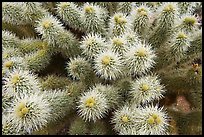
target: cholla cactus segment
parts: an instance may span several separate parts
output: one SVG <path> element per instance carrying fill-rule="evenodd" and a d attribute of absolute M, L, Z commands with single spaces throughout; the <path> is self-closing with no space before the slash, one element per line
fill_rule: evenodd
<path fill-rule="evenodd" d="M 6 48 L 2 47 L 2 60 L 8 59 L 13 57 L 18 56 L 20 57 L 24 55 L 20 53 L 19 54 L 19 49 L 11 47 Z"/>
<path fill-rule="evenodd" d="M 18 132 L 16 131 L 15 130 L 12 126 L 10 118 L 6 115 L 4 114 L 2 114 L 2 135 L 20 135 L 24 133 L 21 131 Z"/>
<path fill-rule="evenodd" d="M 57 4 L 57 12 L 58 14 L 65 22 L 66 23 L 71 27 L 75 29 L 84 30 L 82 29 L 83 27 L 82 23 L 81 14 L 82 14 L 80 9 L 77 6 L 77 5 L 72 2 L 59 2 L 61 3 Z"/>
<path fill-rule="evenodd" d="M 95 60 L 94 58 L 95 65 L 94 63 L 94 68 L 97 75 L 101 75 L 99 76 L 101 77 L 108 80 L 114 80 L 118 78 L 119 78 L 122 73 L 121 71 L 122 63 L 121 58 L 118 54 L 113 52 L 109 50 L 105 50 L 107 51 L 103 51 L 97 55 L 96 56 Z"/>
<path fill-rule="evenodd" d="M 61 23 L 61 22 L 51 15 L 47 15 L 45 16 L 38 21 L 35 23 L 37 23 L 36 28 L 35 28 L 38 33 L 42 35 L 42 38 L 46 40 L 49 44 L 53 44 L 54 45 L 57 38 L 55 37 L 59 34 L 58 33 L 62 32 L 64 28 Z"/>
<path fill-rule="evenodd" d="M 8 76 L 5 77 L 5 84 L 4 86 L 7 91 L 8 92 L 12 95 L 15 95 L 13 96 L 20 94 L 20 95 L 37 92 L 40 91 L 40 87 L 36 76 L 34 74 L 27 70 L 23 70 L 18 68 L 19 69 L 14 69 L 13 71 L 9 72 Z"/>
<path fill-rule="evenodd" d="M 110 85 L 108 85 L 96 84 L 93 88 L 93 90 L 100 92 L 105 95 L 106 98 L 108 102 L 108 104 L 110 107 L 111 108 L 115 108 L 119 106 L 119 102 L 120 96 L 116 88 Z"/>
<path fill-rule="evenodd" d="M 190 42 L 189 37 L 188 35 L 182 32 L 178 32 L 180 33 L 177 33 L 177 35 L 175 35 L 174 39 L 171 46 L 170 45 L 171 49 L 171 55 L 174 55 L 176 60 L 178 61 L 185 56 L 187 51 L 190 46 Z"/>
<path fill-rule="evenodd" d="M 80 116 L 81 117 L 86 121 L 92 121 L 96 122 L 97 119 L 99 119 L 103 118 L 108 111 L 109 109 L 108 102 L 104 94 L 93 89 L 91 89 L 87 92 L 83 93 L 84 94 L 80 97 L 77 108 L 78 108 L 78 112 Z"/>
<path fill-rule="evenodd" d="M 95 58 L 93 57 L 106 47 L 105 43 L 105 39 L 100 35 L 95 33 L 96 34 L 92 33 L 87 34 L 84 38 L 83 36 L 83 39 L 80 45 L 80 46 L 83 51 L 81 52 L 89 58 Z"/>
<path fill-rule="evenodd" d="M 26 20 L 25 15 L 24 17 L 23 12 L 22 3 L 16 2 L 3 2 L 2 5 L 2 20 L 8 23 L 13 24 L 19 25 L 21 24 L 25 24 Z"/>
<path fill-rule="evenodd" d="M 194 52 L 198 53 L 202 51 L 202 29 L 200 29 L 200 30 L 194 33 L 193 32 L 192 41 L 190 41 L 191 46 L 188 48 L 188 53 L 191 54 Z"/>
<path fill-rule="evenodd" d="M 25 16 L 27 23 L 30 23 L 35 24 L 35 20 L 39 20 L 40 19 L 47 14 L 49 13 L 44 9 L 42 7 L 42 3 L 38 2 L 21 2 L 23 11 L 23 15 Z"/>
<path fill-rule="evenodd" d="M 6 30 L 2 30 L 2 47 L 5 48 L 17 48 L 20 44 L 20 39 L 18 37 L 17 38 L 15 34 L 11 32 Z"/>
<path fill-rule="evenodd" d="M 25 55 L 33 53 L 43 49 L 45 50 L 49 50 L 48 46 L 49 47 L 48 43 L 39 39 L 27 38 L 26 39 L 22 39 L 21 42 L 21 44 L 18 49 L 19 49 L 21 53 L 25 56 Z"/>
<path fill-rule="evenodd" d="M 136 8 L 134 8 L 130 14 L 130 19 L 133 29 L 141 38 L 145 38 L 146 36 L 146 34 L 150 25 L 149 19 L 149 15 L 150 13 L 149 8 L 143 5 L 141 6 L 140 6 Z"/>
<path fill-rule="evenodd" d="M 159 15 L 158 15 L 159 17 L 157 21 L 157 25 L 158 24 L 154 30 L 153 31 L 149 38 L 149 42 L 151 43 L 153 47 L 159 47 L 168 40 L 169 36 L 171 36 L 173 29 L 173 28 L 175 24 L 175 20 L 176 20 L 178 16 L 177 11 L 177 5 L 174 3 L 165 3 L 157 10 Z"/>
<path fill-rule="evenodd" d="M 67 93 L 65 89 L 61 90 L 57 90 L 43 91 L 45 92 L 42 94 L 47 94 L 44 96 L 44 100 L 45 99 L 48 101 L 50 109 L 51 114 L 49 120 L 49 122 L 58 120 L 59 119 L 65 116 L 70 110 L 73 106 L 72 103 L 73 105 L 73 98 L 70 97 Z"/>
<path fill-rule="evenodd" d="M 14 98 L 12 95 L 8 93 L 4 86 L 2 88 L 2 115 L 6 115 L 8 110 L 8 107 L 9 109 L 12 103 Z"/>
<path fill-rule="evenodd" d="M 139 108 L 141 110 L 139 111 L 138 112 L 137 119 L 136 121 L 138 129 L 139 127 L 138 134 L 141 135 L 164 135 L 169 134 L 168 131 L 169 125 L 168 120 L 169 122 L 169 118 L 166 111 L 161 106 L 159 109 L 158 104 L 155 106 L 151 105 Z"/>
<path fill-rule="evenodd" d="M 125 37 L 119 36 L 114 36 L 114 37 L 110 39 L 110 43 L 109 46 L 111 47 L 109 47 L 112 51 L 121 55 L 122 55 L 127 51 L 128 47 L 127 41 L 123 38 Z"/>
<path fill-rule="evenodd" d="M 66 52 L 68 52 L 64 54 L 66 54 L 70 57 L 72 57 L 78 55 L 80 53 L 81 53 L 79 46 L 79 43 L 74 35 L 69 31 L 62 31 L 58 33 L 55 37 L 57 48 L 58 49 L 61 53 Z M 61 48 L 62 51 L 59 50 Z"/>
<path fill-rule="evenodd" d="M 109 28 L 109 32 L 111 37 L 115 36 L 119 36 L 123 34 L 124 34 L 124 32 L 129 30 L 130 25 L 130 21 L 128 20 L 127 16 L 122 13 L 115 13 L 110 19 Z"/>
<path fill-rule="evenodd" d="M 159 25 L 165 25 L 162 27 L 167 27 L 168 28 L 173 26 L 175 22 L 175 18 L 176 20 L 178 16 L 178 8 L 176 4 L 176 3 L 167 2 L 163 4 L 158 11 L 160 13 L 159 17 L 159 21 L 157 21 L 161 23 Z M 163 26 L 159 26 L 161 27 Z"/>
<path fill-rule="evenodd" d="M 78 117 L 74 119 L 70 126 L 68 133 L 70 135 L 86 135 L 88 132 L 88 123 L 84 121 L 81 117 Z"/>
<path fill-rule="evenodd" d="M 85 77 L 85 75 L 89 74 L 91 70 L 91 66 L 88 61 L 83 58 L 79 57 L 75 57 L 77 58 L 70 59 L 70 63 L 69 61 L 66 68 L 70 76 L 71 76 L 75 79 L 79 79 Z"/>
<path fill-rule="evenodd" d="M 154 62 L 156 56 L 154 52 L 154 50 L 152 50 L 150 45 L 144 43 L 138 42 L 139 43 L 134 43 L 134 46 L 130 47 L 129 49 L 124 56 L 124 62 L 127 66 L 129 71 L 129 74 L 139 74 L 139 75 L 147 73 L 153 66 L 155 64 L 155 60 Z"/>
<path fill-rule="evenodd" d="M 22 68 L 22 69 L 26 69 L 26 66 L 24 61 L 23 63 L 23 58 L 21 57 L 13 57 L 3 60 L 2 65 L 2 70 L 6 70 L 5 71 L 7 70 L 11 72 L 12 71 L 15 69 Z"/>
<path fill-rule="evenodd" d="M 136 43 L 141 42 L 141 41 L 136 33 L 137 32 L 131 31 L 127 31 L 123 34 L 123 38 L 126 42 L 126 43 L 128 46 L 129 47 L 133 46 L 135 42 Z"/>
<path fill-rule="evenodd" d="M 136 116 L 138 112 L 128 106 L 124 106 L 114 112 L 114 116 L 113 116 L 111 121 L 114 125 L 114 129 L 120 134 L 127 134 L 133 132 L 131 133 L 135 133 L 137 131 L 136 122 L 135 124 L 136 120 Z"/>
<path fill-rule="evenodd" d="M 192 15 L 197 4 L 199 4 L 199 2 L 177 2 L 179 15 L 181 16 L 185 14 L 187 14 L 187 13 Z"/>
<path fill-rule="evenodd" d="M 133 7 L 133 3 L 131 2 L 119 2 L 118 5 L 118 12 L 124 13 L 128 15 L 131 11 Z"/>
<path fill-rule="evenodd" d="M 106 11 L 102 8 L 97 5 L 95 5 L 91 3 L 85 3 L 83 7 L 81 17 L 83 21 L 84 29 L 85 29 L 87 33 L 93 32 L 93 31 L 100 34 L 104 34 L 105 32 L 105 23 L 104 19 L 103 15 L 104 16 Z"/>
<path fill-rule="evenodd" d="M 35 72 L 39 72 L 46 68 L 49 64 L 51 60 L 51 54 L 47 51 L 49 50 L 45 50 L 43 49 L 41 50 L 40 50 L 34 53 L 28 54 L 26 56 L 26 61 L 25 59 L 26 65 L 26 66 L 30 71 Z"/>
<path fill-rule="evenodd" d="M 50 107 L 48 102 L 45 98 L 44 100 L 44 94 L 39 94 L 39 92 L 37 92 L 33 94 L 25 94 L 22 96 L 16 96 L 12 106 L 8 112 L 9 112 L 8 116 L 10 119 L 10 124 L 13 129 L 18 133 L 19 131 L 23 131 L 24 134 L 30 134 L 34 131 L 39 129 L 43 127 L 47 124 L 48 120 L 50 117 Z"/>
<path fill-rule="evenodd" d="M 158 8 L 162 5 L 163 2 L 146 2 L 145 4 L 151 11 L 156 12 Z"/>
<path fill-rule="evenodd" d="M 164 86 L 160 84 L 160 82 L 157 76 L 156 75 L 154 76 L 149 75 L 141 78 L 138 78 L 134 83 L 133 81 L 131 92 L 130 90 L 131 97 L 132 95 L 132 100 L 130 101 L 134 102 L 133 104 L 137 105 L 149 103 L 155 100 L 158 100 L 164 97 L 163 94 L 165 93 Z"/>
<path fill-rule="evenodd" d="M 198 29 L 198 22 L 197 18 L 193 15 L 190 15 L 186 14 L 182 16 L 178 24 L 179 24 L 178 27 L 180 29 L 186 33 L 188 34 L 194 32 L 192 31 L 197 31 Z"/>

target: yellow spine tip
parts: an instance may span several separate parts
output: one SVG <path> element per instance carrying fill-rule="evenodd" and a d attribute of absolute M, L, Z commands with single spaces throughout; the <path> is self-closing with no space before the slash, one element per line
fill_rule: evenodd
<path fill-rule="evenodd" d="M 147 84 L 143 84 L 141 88 L 142 88 L 142 91 L 145 91 L 149 90 L 149 86 Z"/>
<path fill-rule="evenodd" d="M 85 12 L 88 13 L 93 13 L 94 12 L 94 8 L 90 6 L 86 6 L 88 7 L 85 7 Z"/>
<path fill-rule="evenodd" d="M 154 125 L 154 121 L 155 122 L 153 117 L 151 116 L 150 116 L 147 121 L 148 123 L 152 125 L 153 123 Z"/>
<path fill-rule="evenodd" d="M 11 80 L 12 83 L 15 84 L 20 80 L 20 76 L 17 74 L 13 76 Z"/>
<path fill-rule="evenodd" d="M 168 4 L 164 9 L 165 12 L 169 12 L 174 10 L 174 6 L 172 4 Z"/>
<path fill-rule="evenodd" d="M 128 117 L 127 116 L 123 116 L 122 119 L 123 123 L 124 121 L 125 123 L 129 121 Z"/>
<path fill-rule="evenodd" d="M 142 57 L 146 56 L 146 52 L 145 49 L 142 48 L 138 50 L 135 54 L 137 56 Z"/>
<path fill-rule="evenodd" d="M 183 33 L 179 33 L 177 37 L 177 38 L 184 39 L 188 37 Z"/>
<path fill-rule="evenodd" d="M 86 106 L 89 107 L 93 107 L 95 104 L 95 99 L 91 97 L 92 98 L 87 99 L 85 103 Z"/>
<path fill-rule="evenodd" d="M 13 64 L 13 62 L 12 61 L 8 61 L 4 63 L 4 65 L 5 67 L 10 68 Z"/>
<path fill-rule="evenodd" d="M 27 109 L 29 108 L 25 107 L 21 110 L 22 114 L 27 114 L 29 110 Z"/>
<path fill-rule="evenodd" d="M 62 4 L 61 2 L 59 6 L 62 8 L 60 9 L 63 9 L 69 6 L 70 4 L 66 2 L 62 2 Z"/>
<path fill-rule="evenodd" d="M 123 43 L 121 39 L 117 38 L 113 39 L 113 44 L 117 46 L 121 46 Z"/>
<path fill-rule="evenodd" d="M 108 56 L 106 56 L 102 58 L 102 64 L 107 65 L 109 65 L 111 61 L 111 58 Z"/>
<path fill-rule="evenodd" d="M 51 22 L 49 21 L 44 21 L 42 24 L 43 27 L 45 28 L 49 28 L 51 26 Z"/>
<path fill-rule="evenodd" d="M 184 19 L 184 23 L 190 25 L 194 25 L 196 23 L 196 19 L 193 17 L 187 17 Z"/>

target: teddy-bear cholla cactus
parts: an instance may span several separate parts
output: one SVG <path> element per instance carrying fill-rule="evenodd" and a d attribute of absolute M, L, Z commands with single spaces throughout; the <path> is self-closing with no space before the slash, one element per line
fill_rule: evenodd
<path fill-rule="evenodd" d="M 190 46 L 190 43 L 189 36 L 183 32 L 179 32 L 174 36 L 174 40 L 173 38 L 170 48 L 171 48 L 171 55 L 174 55 L 174 59 L 178 61 L 179 61 L 184 57 L 185 57 L 187 51 Z"/>
<path fill-rule="evenodd" d="M 23 94 L 30 93 L 38 92 L 40 90 L 40 86 L 38 81 L 36 75 L 27 70 L 17 69 L 12 70 L 14 71 L 9 72 L 7 76 L 3 79 L 5 79 L 5 85 L 4 85 L 7 91 L 10 92 L 11 95 Z"/>
<path fill-rule="evenodd" d="M 120 105 L 119 100 L 120 102 L 120 96 L 117 90 L 118 89 L 113 86 L 109 85 L 96 84 L 93 88 L 93 90 L 97 91 L 103 94 L 104 94 L 105 98 L 106 97 L 108 104 L 108 106 L 111 108 L 109 109 L 113 108 L 116 108 Z"/>
<path fill-rule="evenodd" d="M 127 42 L 124 38 L 125 37 L 119 36 L 116 37 L 116 36 L 112 38 L 111 37 L 109 47 L 112 51 L 121 55 L 122 55 L 127 51 L 128 47 Z"/>
<path fill-rule="evenodd" d="M 37 52 L 28 54 L 26 56 L 26 60 L 25 60 L 27 68 L 31 71 L 34 72 L 39 72 L 46 68 L 50 62 L 51 60 L 51 55 L 48 50 L 41 49 L 43 50 L 38 50 Z"/>
<path fill-rule="evenodd" d="M 91 71 L 91 66 L 88 61 L 83 58 L 79 57 L 71 59 L 70 58 L 70 62 L 68 62 L 67 66 L 66 70 L 67 68 L 68 74 L 72 77 L 74 78 L 72 79 L 78 79 L 78 80 L 82 78 L 86 78 L 84 77 L 89 74 Z"/>
<path fill-rule="evenodd" d="M 119 2 L 117 6 L 118 6 L 118 12 L 124 13 L 128 15 L 128 13 L 129 15 L 133 7 L 134 3 L 130 2 Z"/>
<path fill-rule="evenodd" d="M 41 20 L 37 21 L 38 25 L 37 23 L 36 31 L 41 34 L 43 39 L 44 39 L 50 44 L 54 44 L 57 38 L 56 37 L 58 34 L 59 33 L 63 31 L 63 28 L 62 23 L 59 22 L 56 18 L 51 15 L 48 15 L 44 16 Z"/>
<path fill-rule="evenodd" d="M 23 58 L 21 57 L 13 57 L 3 60 L 2 61 L 3 65 L 2 63 L 2 73 L 4 77 L 4 73 L 6 75 L 8 75 L 8 72 L 11 72 L 15 69 L 21 68 L 25 69 L 26 67 L 25 63 L 23 62 Z"/>
<path fill-rule="evenodd" d="M 155 75 L 147 75 L 147 76 L 139 78 L 134 82 L 133 83 L 132 88 L 130 92 L 131 96 L 132 96 L 132 100 L 130 101 L 134 102 L 133 104 L 137 105 L 141 104 L 145 104 L 151 102 L 153 102 L 155 100 L 160 100 L 165 92 L 164 88 L 161 84 L 160 86 L 160 82 L 157 76 Z"/>
<path fill-rule="evenodd" d="M 133 44 L 135 46 L 130 47 L 126 53 L 125 52 L 124 59 L 124 63 L 126 64 L 129 71 L 129 74 L 139 74 L 139 75 L 147 73 L 153 66 L 155 63 L 154 58 L 155 60 L 156 54 L 155 56 L 154 50 L 150 49 L 153 48 L 149 45 L 145 43 L 138 42 Z"/>
<path fill-rule="evenodd" d="M 118 134 L 128 134 L 132 135 L 139 134 L 168 134 L 168 118 L 167 113 L 157 106 L 150 105 L 146 106 L 149 103 L 162 98 L 165 91 L 157 76 L 150 76 L 146 75 L 158 60 L 154 61 L 157 52 L 160 61 L 160 49 L 167 49 L 166 53 L 177 61 L 182 61 L 194 55 L 198 56 L 201 52 L 202 32 L 196 33 L 199 29 L 197 19 L 188 11 L 192 11 L 194 4 L 182 3 L 133 3 L 129 2 L 117 3 L 112 2 L 104 3 L 77 3 L 78 7 L 71 2 L 53 3 L 21 2 L 17 3 L 3 3 L 2 11 L 4 24 L 16 27 L 23 27 L 28 24 L 36 28 L 36 32 L 41 34 L 44 41 L 39 40 L 40 46 L 35 41 L 29 39 L 25 40 L 20 39 L 10 32 L 6 30 L 2 31 L 3 60 L 2 65 L 6 68 L 13 69 L 9 60 L 27 55 L 25 63 L 32 72 L 40 72 L 50 64 L 51 55 L 59 53 L 69 61 L 71 67 L 79 58 L 82 60 L 77 73 L 80 80 L 69 83 L 68 89 L 70 93 L 58 91 L 60 90 L 50 91 L 44 88 L 45 95 L 40 94 L 35 96 L 41 98 L 50 103 L 47 106 L 51 111 L 45 122 L 40 125 L 47 125 L 48 121 L 55 121 L 65 116 L 75 102 L 76 97 L 81 92 L 74 94 L 70 91 L 86 90 L 91 86 L 86 83 L 88 76 L 93 82 L 94 86 L 87 92 L 83 93 L 79 99 L 77 106 L 79 114 L 84 122 L 91 121 L 95 121 L 101 123 L 101 120 L 110 109 L 118 108 L 115 114 L 114 128 Z M 35 77 L 31 73 L 26 70 L 20 74 L 30 76 L 21 78 L 18 71 L 15 70 L 11 72 L 7 71 L 2 80 L 3 86 L 3 113 L 2 134 L 30 134 L 34 131 L 42 128 L 43 126 L 37 126 L 33 128 L 31 124 L 28 126 L 15 121 L 14 110 L 18 110 L 19 114 L 27 116 L 30 111 L 28 106 L 17 109 L 18 103 L 17 104 L 18 96 L 25 98 L 34 99 L 33 94 L 41 90 Z M 201 67 L 190 71 L 185 75 L 190 78 L 188 82 L 191 87 L 200 85 Z M 70 32 L 69 27 L 74 32 L 79 31 L 89 38 L 93 37 L 93 42 L 87 43 L 91 45 L 87 47 L 86 39 L 82 40 L 80 48 L 78 42 Z M 83 128 L 91 127 L 87 130 L 83 130 L 85 134 L 98 134 L 92 126 L 101 127 L 99 123 L 94 125 L 87 125 Z M 52 17 L 43 6 L 47 7 L 48 3 L 48 10 L 55 11 Z M 98 79 L 96 83 L 94 73 L 106 80 Z M 126 79 L 119 82 L 117 81 L 121 74 Z M 67 25 L 65 30 L 64 24 L 54 17 L 57 16 Z M 126 115 L 119 117 L 119 113 L 124 110 Z M 137 79 L 132 81 L 131 73 L 135 75 Z M 139 91 L 143 91 L 143 93 L 153 93 L 149 94 L 138 95 Z M 90 70 L 94 77 L 87 75 Z M 42 46 L 43 42 L 48 43 L 47 46 Z M 116 83 L 119 87 L 111 87 Z M 134 10 L 137 14 L 130 14 Z M 136 96 L 141 96 L 135 101 Z M 89 62 L 91 65 L 83 65 Z M 5 28 L 12 31 L 12 28 Z M 170 72 L 175 72 L 172 68 Z M 120 99 L 121 91 L 123 95 Z M 102 80 L 103 84 L 98 83 Z M 146 100 L 140 100 L 144 97 Z M 118 118 L 115 117 L 118 112 Z M 132 19 L 128 18 L 132 15 Z M 162 47 L 159 49 L 154 47 Z M 82 76 L 85 80 L 81 80 Z M 127 102 L 127 106 L 123 105 Z M 141 108 L 138 104 L 142 104 Z M 79 48 L 83 49 L 80 52 Z M 73 72 L 72 77 L 75 77 Z M 165 80 L 166 83 L 171 83 Z M 13 92 L 15 88 L 16 93 Z"/>
<path fill-rule="evenodd" d="M 191 33 L 198 30 L 198 21 L 194 15 L 184 14 L 186 15 L 183 15 L 180 19 L 178 23 L 179 24 L 178 27 L 181 31 L 185 31 L 183 32 L 187 34 L 191 34 Z"/>
<path fill-rule="evenodd" d="M 95 5 L 92 3 L 85 3 L 83 7 L 82 8 L 82 13 L 81 18 L 83 22 L 84 28 L 85 29 L 87 33 L 93 32 L 93 31 L 100 34 L 104 34 L 105 32 L 105 22 L 104 18 L 106 18 L 103 16 L 106 16 L 106 10 L 101 7 L 95 4 Z"/>
<path fill-rule="evenodd" d="M 50 112 L 51 110 L 48 101 L 44 99 L 44 95 L 42 93 L 40 96 L 39 92 L 36 92 L 36 93 L 28 95 L 29 94 L 23 94 L 25 95 L 16 96 L 12 104 L 11 108 L 9 108 L 7 117 L 10 119 L 9 125 L 10 123 L 12 127 L 18 134 L 19 131 L 23 131 L 24 134 L 29 134 L 33 131 L 37 130 L 43 127 L 47 124 L 48 120 L 50 117 Z"/>
<path fill-rule="evenodd" d="M 136 121 L 138 129 L 139 127 L 138 134 L 141 135 L 164 135 L 168 134 L 169 123 L 169 118 L 166 111 L 161 107 L 159 108 L 158 104 L 154 106 L 154 105 L 150 104 L 152 105 L 144 106 L 146 107 L 141 107 L 137 108 L 139 109 L 137 116 L 137 120 Z"/>
<path fill-rule="evenodd" d="M 22 24 L 26 22 L 26 20 L 25 16 L 23 16 L 22 12 L 23 14 L 22 4 L 18 2 L 15 3 L 11 2 L 4 2 L 2 5 L 2 16 L 3 14 L 2 18 L 3 16 L 2 20 L 9 23 L 14 24 L 18 24 L 16 25 Z"/>
<path fill-rule="evenodd" d="M 139 38 L 137 33 L 132 30 L 130 31 L 124 31 L 126 32 L 122 35 L 124 40 L 125 40 L 128 47 L 130 47 L 134 45 L 134 43 L 142 42 L 141 41 Z"/>
<path fill-rule="evenodd" d="M 132 28 L 143 40 L 146 36 L 147 32 L 150 25 L 149 18 L 150 11 L 149 11 L 148 7 L 147 7 L 143 5 L 141 6 L 137 7 L 139 8 L 134 8 L 130 14 L 130 19 L 132 26 Z"/>
<path fill-rule="evenodd" d="M 95 63 L 94 66 L 96 73 L 96 74 L 105 79 L 110 80 L 114 80 L 120 77 L 121 73 L 122 73 L 121 71 L 122 63 L 121 58 L 118 54 L 113 52 L 109 50 L 105 50 L 98 54 L 94 60 Z"/>
<path fill-rule="evenodd" d="M 174 24 L 175 26 L 175 21 L 177 18 L 177 5 L 174 3 L 166 3 L 162 5 L 157 11 L 158 12 L 157 25 L 154 29 L 152 33 L 150 35 L 149 39 L 149 43 L 151 43 L 153 47 L 159 47 L 168 40 L 169 36 L 171 36 L 173 30 Z"/>
<path fill-rule="evenodd" d="M 136 128 L 136 122 L 135 124 L 136 119 L 137 111 L 136 111 L 130 107 L 125 105 L 114 112 L 114 116 L 113 116 L 111 121 L 114 125 L 114 129 L 120 134 L 127 134 L 132 132 L 135 133 L 137 129 Z"/>
<path fill-rule="evenodd" d="M 37 22 L 36 28 L 35 28 L 37 32 L 41 34 L 43 39 L 53 48 L 58 48 L 58 50 L 63 50 L 60 52 L 63 52 L 65 50 L 67 52 L 68 56 L 74 56 L 74 54 L 78 54 L 79 50 L 78 43 L 76 40 L 76 39 L 73 34 L 69 31 L 64 29 L 64 27 L 60 21 L 56 18 L 51 15 L 46 15 L 38 21 Z"/>
<path fill-rule="evenodd" d="M 108 105 L 108 101 L 105 96 L 104 93 L 98 92 L 97 90 L 91 89 L 87 92 L 83 93 L 79 100 L 77 108 L 78 108 L 78 112 L 80 116 L 81 117 L 86 121 L 92 121 L 96 122 L 97 119 L 99 119 L 103 118 L 108 111 L 110 107 Z"/>
<path fill-rule="evenodd" d="M 15 34 L 9 31 L 5 30 L 3 30 L 2 33 L 2 47 L 5 48 L 10 48 L 8 47 L 13 48 L 17 48 L 18 47 L 20 43 L 20 39 L 18 37 L 17 38 Z"/>
<path fill-rule="evenodd" d="M 62 89 L 64 90 L 56 90 L 44 91 L 44 94 L 47 94 L 43 98 L 47 100 L 49 104 L 49 108 L 51 109 L 51 113 L 50 115 L 49 122 L 51 121 L 55 121 L 63 117 L 68 113 L 66 112 L 69 112 L 72 106 L 73 102 L 73 98 L 72 98 L 67 94 L 66 90 Z"/>
<path fill-rule="evenodd" d="M 110 18 L 109 29 L 109 33 L 111 37 L 115 36 L 119 36 L 123 34 L 124 34 L 124 32 L 128 30 L 130 25 L 130 21 L 128 20 L 127 16 L 122 13 L 116 13 Z"/>
<path fill-rule="evenodd" d="M 14 3 L 10 2 L 4 2 L 3 5 L 3 21 L 7 23 L 19 25 L 31 24 L 35 24 L 35 20 L 42 18 L 44 15 L 48 14 L 46 10 L 42 8 L 42 4 L 38 2 L 18 2 Z M 15 15 L 16 16 L 11 16 L 11 15 Z"/>
<path fill-rule="evenodd" d="M 15 131 L 16 130 L 12 127 L 11 120 L 9 117 L 6 116 L 8 115 L 2 114 L 2 135 L 21 135 L 25 133 L 22 131 L 17 131 L 19 132 Z"/>
<path fill-rule="evenodd" d="M 57 4 L 57 12 L 58 14 L 65 22 L 66 23 L 71 27 L 75 29 L 84 30 L 82 29 L 83 27 L 81 17 L 81 13 L 82 15 L 80 8 L 76 7 L 78 6 L 72 2 L 59 2 L 61 3 Z"/>
<path fill-rule="evenodd" d="M 38 2 L 21 2 L 22 7 L 21 8 L 23 9 L 23 13 L 22 13 L 25 18 L 27 22 L 28 25 L 29 23 L 34 25 L 36 23 L 35 21 L 41 18 L 47 14 L 49 13 L 44 9 L 42 7 L 42 3 Z"/>
<path fill-rule="evenodd" d="M 105 39 L 100 35 L 95 33 L 90 33 L 88 34 L 84 37 L 83 38 L 82 43 L 81 41 L 80 48 L 82 49 L 82 53 L 90 59 L 95 58 L 93 57 L 101 51 L 101 50 L 105 49 L 106 45 L 105 43 Z"/>

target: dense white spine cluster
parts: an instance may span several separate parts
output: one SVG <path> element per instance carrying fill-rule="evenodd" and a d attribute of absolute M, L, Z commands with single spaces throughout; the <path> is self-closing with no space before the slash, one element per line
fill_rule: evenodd
<path fill-rule="evenodd" d="M 164 97 L 163 94 L 165 93 L 164 86 L 160 85 L 160 81 L 158 80 L 157 76 L 150 76 L 150 75 L 138 79 L 134 82 L 132 86 L 132 91 L 131 89 L 130 93 L 132 97 L 132 99 L 131 101 L 135 103 L 132 103 L 136 105 L 145 104 L 151 102 L 153 102 L 155 100 L 159 100 Z"/>
<path fill-rule="evenodd" d="M 118 54 L 113 52 L 109 50 L 105 50 L 107 51 L 103 51 L 97 55 L 96 54 L 96 58 L 94 60 L 95 64 L 94 67 L 97 75 L 101 75 L 99 76 L 101 77 L 108 80 L 114 80 L 118 78 L 119 78 L 122 73 L 121 71 L 122 63 L 121 58 Z"/>
<path fill-rule="evenodd" d="M 23 131 L 24 134 L 28 134 L 32 133 L 32 131 L 40 129 L 46 125 L 50 116 L 50 107 L 48 101 L 44 99 L 43 94 L 41 96 L 38 91 L 36 93 L 28 95 L 26 94 L 18 96 L 15 97 L 14 102 L 13 102 L 11 107 L 8 111 L 8 115 L 7 116 L 10 120 L 9 124 L 11 124 L 12 128 L 18 133 L 19 131 Z"/>
<path fill-rule="evenodd" d="M 104 49 L 105 49 L 106 45 L 105 40 L 101 35 L 95 33 L 94 35 L 94 33 L 90 33 L 88 34 L 84 37 L 83 38 L 83 39 L 80 45 L 80 47 L 83 51 L 81 52 L 89 58 L 89 59 L 94 58 L 94 56 L 100 52 Z"/>
<path fill-rule="evenodd" d="M 91 89 L 90 90 L 90 91 L 83 93 L 83 95 L 81 96 L 77 106 L 79 115 L 86 121 L 92 121 L 96 122 L 97 119 L 99 119 L 103 118 L 108 111 L 109 109 L 108 102 L 104 94 L 105 93 L 98 92 L 97 90 Z"/>
<path fill-rule="evenodd" d="M 166 135 L 168 134 L 169 122 L 169 118 L 166 111 L 161 107 L 159 108 L 158 104 L 155 106 L 153 106 L 152 104 L 147 106 L 138 108 L 141 111 L 138 111 L 137 119 L 136 121 L 138 129 L 139 127 L 138 134 L 139 135 Z"/>
<path fill-rule="evenodd" d="M 85 3 L 83 7 L 81 17 L 83 22 L 84 28 L 85 29 L 87 33 L 93 32 L 93 31 L 100 34 L 105 34 L 106 29 L 105 28 L 105 20 L 104 20 L 106 13 L 105 13 L 106 11 L 101 7 L 97 5 L 95 5 L 92 3 Z"/>
<path fill-rule="evenodd" d="M 79 79 L 84 76 L 88 73 L 90 72 L 91 68 L 91 67 L 88 61 L 83 58 L 79 57 L 72 59 L 70 59 L 70 61 L 67 66 L 67 70 L 70 76 L 71 76 L 75 79 Z"/>
<path fill-rule="evenodd" d="M 202 96 L 193 93 L 200 92 L 201 76 L 202 61 L 199 59 L 202 52 L 202 15 L 200 15 L 201 2 L 87 2 L 2 2 L 2 106 L 2 135 L 51 134 L 62 134 L 66 132 L 70 134 L 104 134 L 135 135 L 156 135 L 181 134 L 183 129 L 182 124 L 187 122 L 192 130 L 187 132 L 195 133 L 200 132 L 200 126 L 196 128 L 196 122 L 187 118 L 196 112 Z M 184 106 L 180 107 L 180 95 L 187 97 L 187 101 L 181 101 Z M 173 111 L 172 106 L 179 109 Z M 185 110 L 185 106 L 191 108 Z M 188 114 L 184 113 L 190 110 Z M 173 106 L 176 101 L 177 105 Z"/>
<path fill-rule="evenodd" d="M 118 134 L 124 134 L 135 133 L 137 132 L 136 125 L 136 121 L 137 111 L 136 111 L 133 109 L 127 106 L 123 106 L 123 107 L 119 109 L 114 112 L 114 117 L 113 117 L 111 122 L 114 123 L 114 129 L 118 132 L 120 133 Z"/>
<path fill-rule="evenodd" d="M 117 36 L 119 36 L 125 33 L 126 30 L 127 32 L 130 28 L 129 29 L 130 25 L 130 21 L 129 21 L 127 16 L 123 13 L 118 12 L 120 13 L 116 13 L 110 18 L 109 27 L 109 33 L 110 37 Z"/>
<path fill-rule="evenodd" d="M 81 16 L 82 13 L 80 12 L 82 12 L 80 8 L 76 7 L 78 6 L 72 2 L 59 2 L 61 3 L 57 4 L 57 12 L 58 14 L 63 20 L 67 24 L 71 27 L 75 29 L 83 30 L 83 28 Z"/>
<path fill-rule="evenodd" d="M 139 43 L 134 43 L 134 45 L 128 49 L 129 50 L 125 53 L 124 58 L 125 61 L 123 62 L 126 64 L 129 71 L 129 74 L 137 74 L 139 75 L 147 73 L 154 65 L 155 64 L 155 60 L 154 62 L 156 56 L 154 52 L 155 51 L 151 49 L 150 45 L 149 45 L 145 43 L 137 42 Z"/>
<path fill-rule="evenodd" d="M 38 81 L 36 75 L 27 70 L 17 69 L 12 70 L 14 71 L 9 72 L 7 76 L 4 78 L 5 82 L 4 88 L 5 87 L 7 91 L 8 92 L 12 95 L 16 95 L 21 94 L 19 95 L 27 94 L 31 94 L 37 92 L 39 92 L 40 88 L 39 82 Z"/>

